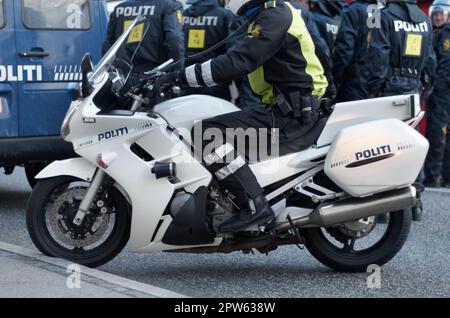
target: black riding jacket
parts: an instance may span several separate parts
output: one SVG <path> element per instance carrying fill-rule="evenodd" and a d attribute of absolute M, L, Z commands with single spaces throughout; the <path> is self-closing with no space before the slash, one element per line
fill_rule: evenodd
<path fill-rule="evenodd" d="M 238 78 L 248 75 L 250 85 L 254 93 L 261 96 L 264 104 L 275 104 L 275 85 L 283 92 L 287 91 L 300 90 L 308 91 L 317 96 L 322 96 L 325 92 L 328 85 L 323 68 L 315 52 L 315 47 L 301 14 L 288 3 L 281 0 L 265 2 L 256 0 L 250 2 L 250 7 L 243 13 L 251 17 L 247 36 L 241 40 L 226 53 L 202 64 L 195 64 L 185 69 L 184 74 L 187 84 L 193 87 L 200 86 L 212 86 L 222 83 L 226 83 Z"/>
<path fill-rule="evenodd" d="M 130 35 L 126 48 L 126 57 L 130 59 L 142 39 L 143 41 L 133 61 L 137 71 L 143 71 L 148 70 L 160 65 L 170 59 L 178 60 L 184 57 L 184 36 L 182 26 L 182 4 L 174 0 L 133 0 L 123 2 L 116 7 L 110 18 L 106 40 L 103 46 L 103 54 L 107 51 L 123 33 L 128 25 L 140 14 L 146 18 L 146 22 L 137 25 Z"/>

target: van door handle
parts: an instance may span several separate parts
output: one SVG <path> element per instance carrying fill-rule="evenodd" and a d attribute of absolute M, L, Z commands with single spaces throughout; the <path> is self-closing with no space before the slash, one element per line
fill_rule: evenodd
<path fill-rule="evenodd" d="M 48 57 L 50 54 L 47 52 L 35 51 L 31 51 L 33 52 L 20 52 L 17 54 L 21 57 Z"/>

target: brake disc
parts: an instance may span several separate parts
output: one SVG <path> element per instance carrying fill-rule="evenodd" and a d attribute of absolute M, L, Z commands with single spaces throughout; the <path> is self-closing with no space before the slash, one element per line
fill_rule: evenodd
<path fill-rule="evenodd" d="M 362 219 L 355 221 L 348 222 L 331 228 L 326 228 L 327 231 L 333 238 L 342 243 L 344 243 L 353 238 L 359 239 L 368 236 L 372 232 L 376 225 L 376 217 L 367 217 L 369 218 Z"/>
<path fill-rule="evenodd" d="M 78 209 L 79 204 L 75 204 L 76 201 L 81 202 L 85 196 L 88 188 L 72 188 L 61 194 L 54 202 L 51 208 L 50 215 L 50 224 L 53 231 L 57 238 L 67 245 L 77 248 L 82 248 L 96 243 L 107 231 L 110 218 L 109 214 L 100 214 L 96 217 L 95 222 L 89 221 L 87 215 L 81 226 L 85 228 L 79 228 L 75 231 L 76 224 L 71 224 L 68 222 L 73 222 L 73 217 L 64 218 L 65 213 L 67 217 L 67 209 Z M 94 228 L 94 225 L 99 225 Z"/>

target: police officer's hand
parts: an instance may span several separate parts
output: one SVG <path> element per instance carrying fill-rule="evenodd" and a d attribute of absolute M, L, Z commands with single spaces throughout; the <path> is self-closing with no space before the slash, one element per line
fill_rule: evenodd
<path fill-rule="evenodd" d="M 331 99 L 327 98 L 323 97 L 325 98 L 320 99 L 320 109 L 323 115 L 328 116 L 332 114 L 334 112 L 335 108 L 335 101 Z"/>
<path fill-rule="evenodd" d="M 164 94 L 173 86 L 174 86 L 177 79 L 177 73 L 175 72 L 169 72 L 171 73 L 166 73 L 157 78 L 154 85 L 153 84 L 153 89 L 156 95 Z"/>
<path fill-rule="evenodd" d="M 329 85 L 324 96 L 324 98 L 330 99 L 330 100 L 334 101 L 336 98 L 337 94 L 337 90 L 336 86 L 332 83 L 333 84 L 329 84 Z"/>
<path fill-rule="evenodd" d="M 176 71 L 172 72 L 166 73 L 160 76 L 156 81 L 154 85 L 154 91 L 158 94 L 165 93 L 173 87 L 176 86 L 181 87 L 185 86 L 180 75 L 180 71 Z"/>

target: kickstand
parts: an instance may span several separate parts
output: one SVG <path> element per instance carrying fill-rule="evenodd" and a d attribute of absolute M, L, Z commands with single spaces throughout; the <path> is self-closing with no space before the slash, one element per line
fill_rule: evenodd
<path fill-rule="evenodd" d="M 299 249 L 304 250 L 304 246 L 301 244 L 302 240 L 302 238 L 298 230 L 295 226 L 289 214 L 287 217 L 287 219 L 291 226 L 291 229 L 294 235 L 297 239 L 297 242 L 299 242 L 295 244 Z"/>

